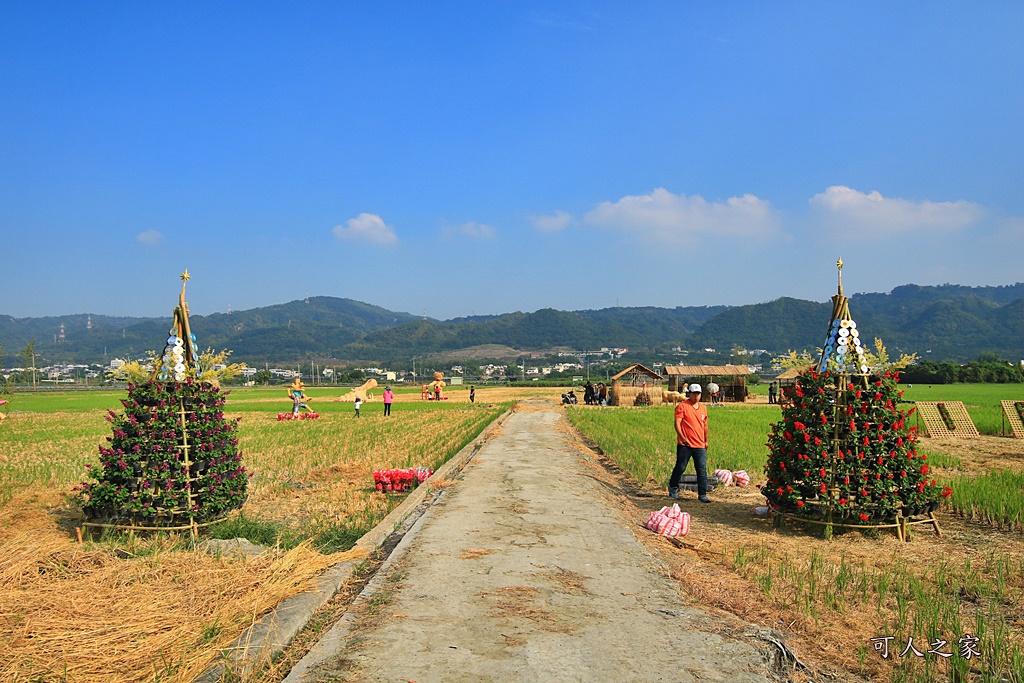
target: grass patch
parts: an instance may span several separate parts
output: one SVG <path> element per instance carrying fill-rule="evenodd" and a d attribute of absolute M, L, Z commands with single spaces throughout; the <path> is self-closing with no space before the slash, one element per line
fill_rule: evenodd
<path fill-rule="evenodd" d="M 952 510 L 970 519 L 1010 529 L 1021 529 L 1024 524 L 1024 473 L 1004 469 L 971 477 L 967 476 L 958 477 L 953 483 L 953 494 L 950 500 Z"/>
<path fill-rule="evenodd" d="M 277 547 L 285 549 L 291 549 L 297 546 L 301 540 L 295 532 L 283 523 L 263 519 L 258 516 L 249 516 L 243 512 L 209 526 L 206 535 L 213 539 L 229 540 L 237 538 L 244 538 L 255 544 L 267 547 Z"/>

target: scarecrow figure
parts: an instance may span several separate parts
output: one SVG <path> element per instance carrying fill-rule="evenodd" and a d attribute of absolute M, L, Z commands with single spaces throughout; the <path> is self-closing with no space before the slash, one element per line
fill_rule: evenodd
<path fill-rule="evenodd" d="M 295 378 L 292 383 L 288 388 L 288 396 L 293 402 L 293 415 L 297 415 L 300 408 L 304 408 L 308 412 L 313 412 L 306 402 L 308 399 L 304 393 L 305 386 L 300 378 Z"/>
<path fill-rule="evenodd" d="M 434 381 L 427 386 L 428 390 L 428 400 L 433 400 L 438 401 L 442 400 L 441 389 L 445 386 L 445 382 L 443 380 L 444 375 L 440 372 L 434 372 Z"/>

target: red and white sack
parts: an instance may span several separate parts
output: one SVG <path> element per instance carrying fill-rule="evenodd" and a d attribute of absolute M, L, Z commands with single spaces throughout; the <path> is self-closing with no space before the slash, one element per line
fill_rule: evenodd
<path fill-rule="evenodd" d="M 676 504 L 671 508 L 665 507 L 658 511 L 652 511 L 645 525 L 648 529 L 665 536 L 684 536 L 689 532 L 690 518 L 689 514 L 681 511 Z"/>
<path fill-rule="evenodd" d="M 730 471 L 725 469 L 718 469 L 713 472 L 713 476 L 720 481 L 723 486 L 732 486 L 734 474 Z"/>
<path fill-rule="evenodd" d="M 676 535 L 679 536 L 685 536 L 688 534 L 690 527 L 690 513 L 682 512 L 678 518 L 679 525 L 679 529 Z"/>
<path fill-rule="evenodd" d="M 681 528 L 680 520 L 675 518 L 664 517 L 657 530 L 657 533 L 667 536 L 673 537 L 679 535 Z"/>
<path fill-rule="evenodd" d="M 656 531 L 657 525 L 661 519 L 665 518 L 665 515 L 660 511 L 655 510 L 651 512 L 644 526 L 649 530 Z"/>
<path fill-rule="evenodd" d="M 748 486 L 750 483 L 750 475 L 745 471 L 741 470 L 739 471 L 733 472 L 733 478 L 737 486 Z"/>

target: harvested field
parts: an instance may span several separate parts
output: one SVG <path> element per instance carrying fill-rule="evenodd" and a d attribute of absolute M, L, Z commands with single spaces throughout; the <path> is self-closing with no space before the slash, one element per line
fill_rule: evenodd
<path fill-rule="evenodd" d="M 481 432 L 506 406 L 498 404 L 420 403 L 402 395 L 390 418 L 384 418 L 379 405 L 356 420 L 348 404 L 332 403 L 323 391 L 314 407 L 323 415 L 318 421 L 278 422 L 273 404 L 286 405 L 277 397 L 239 391 L 237 404 L 229 397 L 229 417 L 242 417 L 240 439 L 245 467 L 252 473 L 248 500 L 238 516 L 209 530 L 211 537 L 246 537 L 271 549 L 258 556 L 214 556 L 197 548 L 186 534 L 110 535 L 78 544 L 74 530 L 83 520 L 71 489 L 86 477 L 86 465 L 97 460 L 97 446 L 110 432 L 98 402 L 116 405 L 121 394 L 67 400 L 56 394 L 53 400 L 67 412 L 46 412 L 43 397 L 30 397 L 34 410 L 13 412 L 0 429 L 0 680 L 77 681 L 189 681 L 202 671 L 220 650 L 269 609 L 303 589 L 327 567 L 351 556 L 344 552 L 403 498 L 373 490 L 372 469 L 417 466 L 436 468 Z"/>

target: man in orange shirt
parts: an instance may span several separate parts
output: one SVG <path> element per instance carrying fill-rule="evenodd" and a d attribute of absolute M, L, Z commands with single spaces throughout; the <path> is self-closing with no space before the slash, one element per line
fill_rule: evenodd
<path fill-rule="evenodd" d="M 705 406 L 700 403 L 702 392 L 700 384 L 691 384 L 688 388 L 687 400 L 677 405 L 674 414 L 674 423 L 677 436 L 676 463 L 669 481 L 669 498 L 678 498 L 678 490 L 681 477 L 692 457 L 695 465 L 699 502 L 710 503 L 711 499 L 707 496 L 708 488 L 706 465 L 706 451 L 708 444 L 708 415 Z"/>

